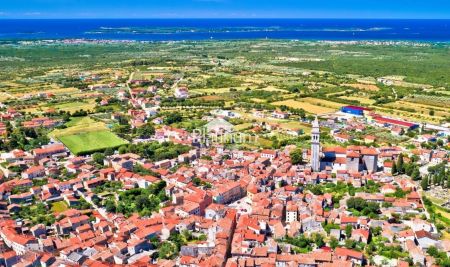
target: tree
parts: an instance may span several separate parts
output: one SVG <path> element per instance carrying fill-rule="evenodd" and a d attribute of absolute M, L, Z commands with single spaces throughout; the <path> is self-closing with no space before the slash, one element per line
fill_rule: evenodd
<path fill-rule="evenodd" d="M 392 172 L 391 170 L 392 174 L 396 174 L 398 172 L 397 167 L 397 165 L 395 161 L 393 161 Z"/>
<path fill-rule="evenodd" d="M 337 246 L 338 248 L 339 242 L 335 237 L 331 237 L 331 238 L 329 243 L 330 247 L 334 250 Z"/>
<path fill-rule="evenodd" d="M 75 117 L 84 117 L 88 115 L 87 111 L 82 110 L 84 109 L 79 109 L 81 110 L 78 110 L 74 112 L 73 112 L 72 116 Z"/>
<path fill-rule="evenodd" d="M 273 136 L 272 145 L 270 146 L 274 149 L 279 149 L 281 147 L 280 144 L 279 140 L 275 137 L 277 136 Z"/>
<path fill-rule="evenodd" d="M 315 195 L 321 195 L 325 194 L 323 192 L 322 186 L 320 185 L 316 185 L 314 186 L 309 189 L 311 192 L 312 193 Z"/>
<path fill-rule="evenodd" d="M 346 238 L 350 238 L 352 233 L 353 227 L 352 229 L 352 225 L 348 224 L 347 226 L 346 224 L 345 231 Z"/>
<path fill-rule="evenodd" d="M 412 176 L 412 174 L 415 168 L 415 165 L 413 164 L 404 164 L 405 168 L 405 174 L 409 175 L 407 176 Z"/>
<path fill-rule="evenodd" d="M 366 201 L 360 197 L 351 197 L 353 198 L 349 198 L 346 203 L 348 208 L 350 209 L 354 209 L 360 211 L 366 207 L 367 203 L 367 201 Z"/>
<path fill-rule="evenodd" d="M 126 124 L 128 125 L 117 125 L 113 126 L 112 131 L 117 134 L 126 134 L 130 132 L 130 125 Z"/>
<path fill-rule="evenodd" d="M 137 129 L 137 134 L 142 138 L 150 138 L 155 133 L 155 129 L 152 123 L 147 123 L 141 127 Z"/>
<path fill-rule="evenodd" d="M 373 237 L 376 236 L 380 236 L 382 232 L 382 227 L 378 226 L 376 227 L 374 227 L 370 228 L 371 232 L 371 234 Z"/>
<path fill-rule="evenodd" d="M 296 149 L 290 153 L 291 163 L 295 165 L 303 162 L 303 154 L 302 150 L 298 148 L 299 149 Z"/>
<path fill-rule="evenodd" d="M 116 206 L 113 200 L 109 199 L 107 201 L 106 199 L 105 205 L 106 211 L 109 212 L 116 212 Z"/>
<path fill-rule="evenodd" d="M 322 225 L 323 229 L 325 230 L 327 234 L 330 234 L 332 228 L 333 229 L 340 229 L 339 225 L 338 224 L 328 223 L 325 221 Z"/>
<path fill-rule="evenodd" d="M 404 173 L 404 163 L 403 154 L 400 154 L 397 161 L 397 169 L 400 174 Z"/>
<path fill-rule="evenodd" d="M 193 184 L 196 186 L 200 186 L 202 181 L 200 178 L 196 177 L 195 176 L 192 180 Z"/>
<path fill-rule="evenodd" d="M 179 233 L 176 232 L 170 235 L 168 240 L 174 243 L 178 251 L 180 250 L 182 246 L 186 244 L 187 235 L 189 235 L 189 231 L 185 230 L 183 235 Z"/>
<path fill-rule="evenodd" d="M 352 197 L 347 200 L 347 207 L 350 209 L 354 209 L 362 213 L 363 215 L 368 216 L 374 216 L 380 212 L 378 203 L 370 202 L 367 201 L 359 197 Z"/>
<path fill-rule="evenodd" d="M 105 149 L 104 154 L 106 156 L 110 156 L 114 154 L 114 149 L 110 148 L 106 148 L 108 149 Z"/>
<path fill-rule="evenodd" d="M 420 172 L 418 167 L 416 167 L 412 173 L 411 176 L 411 178 L 415 181 L 419 180 L 421 176 L 420 177 Z"/>
<path fill-rule="evenodd" d="M 318 248 L 320 248 L 324 246 L 325 244 L 324 240 L 322 235 L 318 233 L 314 233 L 316 234 L 313 234 L 313 240 L 317 247 Z"/>
<path fill-rule="evenodd" d="M 161 200 L 156 196 L 154 195 L 150 195 L 148 199 L 148 208 L 151 210 L 158 210 L 160 203 Z"/>
<path fill-rule="evenodd" d="M 438 181 L 439 185 L 444 185 L 445 177 L 446 176 L 445 173 L 445 168 L 441 168 L 438 174 L 438 178 L 439 176 Z"/>
<path fill-rule="evenodd" d="M 428 177 L 426 176 L 422 179 L 421 184 L 421 186 L 423 190 L 428 190 Z"/>
<path fill-rule="evenodd" d="M 170 242 L 165 241 L 167 242 L 163 242 L 159 248 L 159 258 L 164 259 L 173 259 L 177 252 L 177 246 Z"/>
<path fill-rule="evenodd" d="M 98 164 L 103 165 L 103 162 L 105 158 L 105 155 L 102 153 L 97 152 L 92 155 L 92 157 L 93 161 L 97 163 Z"/>
<path fill-rule="evenodd" d="M 175 113 L 171 113 L 164 118 L 164 123 L 167 125 L 172 124 L 177 122 L 181 122 L 183 118 L 182 117 L 178 112 L 173 112 Z"/>
<path fill-rule="evenodd" d="M 438 250 L 435 246 L 431 246 L 427 249 L 427 253 L 435 259 L 438 266 L 450 266 L 450 259 L 447 254 L 446 252 Z"/>
<path fill-rule="evenodd" d="M 312 250 L 311 244 L 314 241 L 306 237 L 302 234 L 299 235 L 295 237 L 292 237 L 286 236 L 285 239 L 286 242 L 297 247 L 301 249 L 301 251 L 307 252 Z"/>
<path fill-rule="evenodd" d="M 357 245 L 357 241 L 356 241 L 352 239 L 347 239 L 345 240 L 345 244 L 344 246 L 349 249 L 354 249 Z"/>
<path fill-rule="evenodd" d="M 142 194 L 142 195 L 137 196 L 135 199 L 135 205 L 138 210 L 142 210 L 147 207 L 149 206 L 149 200 L 147 196 Z"/>
<path fill-rule="evenodd" d="M 435 174 L 434 174 L 432 178 L 431 182 L 433 185 L 437 185 L 438 184 L 438 180 L 439 176 Z"/>
<path fill-rule="evenodd" d="M 124 154 L 128 152 L 128 150 L 127 146 L 124 145 L 124 146 L 119 147 L 118 151 L 120 155 L 121 154 Z"/>

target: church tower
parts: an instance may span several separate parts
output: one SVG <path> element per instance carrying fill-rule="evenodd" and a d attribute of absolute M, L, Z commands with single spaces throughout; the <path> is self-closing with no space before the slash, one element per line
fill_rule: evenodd
<path fill-rule="evenodd" d="M 320 151 L 320 134 L 319 123 L 317 118 L 317 116 L 313 122 L 312 121 L 311 141 L 311 164 L 312 170 L 316 172 L 321 170 L 320 169 L 320 157 L 319 159 Z"/>

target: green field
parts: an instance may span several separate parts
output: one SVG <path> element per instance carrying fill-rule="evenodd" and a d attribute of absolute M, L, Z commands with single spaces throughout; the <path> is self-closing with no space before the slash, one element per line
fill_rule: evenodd
<path fill-rule="evenodd" d="M 114 134 L 106 130 L 102 131 L 99 131 L 83 133 L 76 134 L 57 137 L 73 154 L 79 155 L 91 153 L 103 150 L 107 148 L 113 148 L 118 147 L 128 143 Z"/>
<path fill-rule="evenodd" d="M 90 99 L 89 101 L 82 101 L 84 102 L 79 101 L 73 102 L 61 103 L 54 105 L 46 105 L 50 108 L 54 108 L 58 110 L 64 110 L 62 111 L 72 112 L 72 113 L 78 110 L 90 110 L 94 109 L 95 105 L 94 99 Z"/>
<path fill-rule="evenodd" d="M 72 117 L 70 121 L 65 124 L 68 128 L 60 129 L 56 129 L 52 131 L 49 135 L 50 137 L 58 139 L 62 136 L 73 135 L 82 133 L 102 131 L 108 130 L 103 122 L 96 121 L 89 117 Z"/>
<path fill-rule="evenodd" d="M 66 211 L 69 208 L 66 202 L 64 201 L 59 201 L 57 202 L 52 203 L 51 211 L 52 210 L 54 212 L 58 212 L 58 213 Z"/>

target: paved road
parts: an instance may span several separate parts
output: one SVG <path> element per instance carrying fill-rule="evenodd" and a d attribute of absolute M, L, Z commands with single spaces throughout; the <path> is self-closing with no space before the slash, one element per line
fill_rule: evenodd
<path fill-rule="evenodd" d="M 114 222 L 106 215 L 108 214 L 106 210 L 103 208 L 98 207 L 94 202 L 88 199 L 83 192 L 78 191 L 78 192 L 83 199 L 90 204 L 91 204 L 94 209 L 97 210 L 102 217 L 109 222 Z"/>
<path fill-rule="evenodd" d="M 134 100 L 134 99 L 131 89 L 129 85 L 132 80 L 133 80 L 133 75 L 134 77 L 135 72 L 132 72 L 130 75 L 130 76 L 127 82 L 126 81 L 126 86 L 132 99 Z"/>
<path fill-rule="evenodd" d="M 395 100 L 399 99 L 398 98 L 398 95 L 394 87 L 392 87 L 393 94 L 395 95 Z"/>

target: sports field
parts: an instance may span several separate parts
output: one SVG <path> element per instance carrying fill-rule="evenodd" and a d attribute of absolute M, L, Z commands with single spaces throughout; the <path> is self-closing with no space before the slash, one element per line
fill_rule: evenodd
<path fill-rule="evenodd" d="M 76 134 L 57 137 L 72 153 L 76 155 L 80 155 L 90 153 L 108 148 L 114 148 L 128 143 L 127 141 L 120 138 L 114 134 L 106 130 L 102 130 L 104 131 L 99 131 L 83 133 Z"/>

